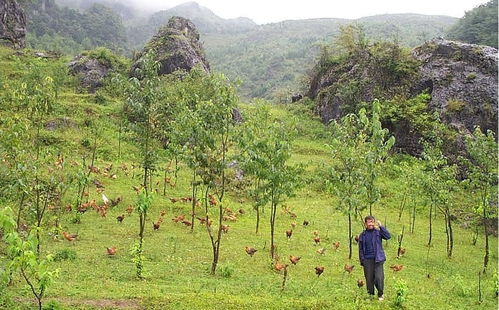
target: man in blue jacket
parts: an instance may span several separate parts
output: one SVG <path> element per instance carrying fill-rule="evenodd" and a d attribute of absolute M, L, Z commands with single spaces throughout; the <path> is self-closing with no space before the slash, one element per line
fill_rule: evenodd
<path fill-rule="evenodd" d="M 383 294 L 384 284 L 384 277 L 383 264 L 386 258 L 382 245 L 382 239 L 389 240 L 391 236 L 387 229 L 382 226 L 380 222 L 375 220 L 374 216 L 367 216 L 364 220 L 365 230 L 360 234 L 358 242 L 359 248 L 359 257 L 360 263 L 363 267 L 366 280 L 366 284 L 369 295 L 374 296 L 374 288 L 376 286 L 378 298 L 381 302 L 384 298 Z"/>

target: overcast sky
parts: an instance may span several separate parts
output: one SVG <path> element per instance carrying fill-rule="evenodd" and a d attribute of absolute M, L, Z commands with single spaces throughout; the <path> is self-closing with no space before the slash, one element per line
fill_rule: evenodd
<path fill-rule="evenodd" d="M 324 18 L 344 18 L 353 19 L 368 16 L 389 13 L 417 13 L 431 15 L 443 15 L 461 17 L 468 11 L 479 5 L 488 2 L 484 0 L 369 0 L 263 0 L 197 0 L 199 4 L 210 9 L 217 15 L 224 18 L 247 17 L 259 24 L 274 22 L 291 19 Z M 143 8 L 147 6 L 156 10 L 169 8 L 188 1 L 170 0 L 128 0 L 133 1 Z"/>

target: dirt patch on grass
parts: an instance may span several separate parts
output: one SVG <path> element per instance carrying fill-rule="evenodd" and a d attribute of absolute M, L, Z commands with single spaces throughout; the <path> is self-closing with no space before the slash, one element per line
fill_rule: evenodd
<path fill-rule="evenodd" d="M 66 297 L 60 298 L 48 298 L 42 301 L 44 305 L 51 301 L 55 301 L 61 304 L 70 309 L 128 309 L 139 310 L 146 309 L 140 305 L 140 301 L 132 299 L 73 299 Z M 34 302 L 34 299 L 22 298 L 17 298 L 15 300 L 23 303 L 27 303 Z"/>
<path fill-rule="evenodd" d="M 114 299 L 83 299 L 77 300 L 66 298 L 58 298 L 54 299 L 61 303 L 65 305 L 72 306 L 81 306 L 90 307 L 98 309 L 146 309 L 141 306 L 139 300 L 127 299 L 120 299 L 122 300 Z"/>

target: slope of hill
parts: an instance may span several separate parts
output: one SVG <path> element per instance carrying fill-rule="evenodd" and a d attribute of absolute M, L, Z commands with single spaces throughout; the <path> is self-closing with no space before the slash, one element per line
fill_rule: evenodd
<path fill-rule="evenodd" d="M 262 214 L 261 231 L 256 235 L 254 202 L 234 186 L 228 193 L 223 205 L 231 209 L 244 211 L 222 236 L 220 266 L 215 276 L 209 275 L 211 252 L 206 227 L 197 222 L 194 231 L 169 219 L 190 212 L 190 204 L 170 199 L 191 196 L 191 170 L 182 161 L 175 186 L 165 183 L 164 173 L 173 180 L 174 173 L 163 150 L 158 150 L 158 169 L 150 182 L 158 191 L 148 212 L 144 256 L 145 279 L 137 280 L 130 250 L 136 240 L 139 222 L 137 212 L 127 213 L 127 206 L 136 206 L 138 196 L 132 188 L 142 181 L 138 141 L 122 125 L 122 101 L 108 92 L 103 101 L 90 94 L 78 94 L 64 70 L 67 59 L 41 61 L 28 53 L 16 56 L 15 51 L 0 48 L 0 110 L 2 117 L 0 123 L 2 163 L 0 177 L 2 205 L 18 210 L 20 191 L 4 185 L 10 175 L 6 173 L 15 160 L 19 173 L 27 169 L 30 180 L 34 178 L 30 162 L 24 166 L 23 158 L 33 158 L 33 122 L 18 91 L 26 80 L 41 83 L 48 74 L 57 79 L 59 87 L 58 99 L 47 113 L 39 132 L 43 142 L 43 169 L 35 170 L 46 178 L 49 173 L 56 180 L 65 175 L 58 189 L 64 193 L 60 204 L 48 205 L 42 236 L 42 256 L 52 253 L 55 259 L 47 265 L 48 270 L 59 269 L 59 275 L 47 289 L 44 299 L 47 308 L 56 309 L 301 309 L 391 309 L 401 291 L 409 294 L 402 304 L 408 309 L 477 309 L 477 273 L 482 270 L 484 237 L 477 234 L 476 244 L 472 243 L 471 219 L 456 213 L 455 224 L 454 256 L 448 260 L 446 253 L 446 235 L 443 215 L 436 212 L 432 247 L 427 247 L 428 207 L 421 197 L 412 195 L 406 178 L 399 172 L 405 167 L 421 168 L 421 161 L 405 157 L 393 157 L 380 176 L 381 201 L 374 210 L 393 235 L 385 245 L 386 257 L 385 302 L 369 299 L 364 287 L 358 287 L 357 280 L 364 278 L 356 257 L 348 259 L 347 215 L 337 209 L 338 199 L 327 191 L 324 183 L 325 169 L 333 160 L 328 146 L 327 129 L 302 105 L 269 105 L 273 116 L 296 128 L 296 139 L 292 146 L 292 164 L 305 164 L 305 184 L 295 197 L 286 201 L 286 207 L 277 209 L 276 238 L 281 262 L 289 264 L 288 255 L 300 255 L 300 263 L 290 266 L 285 288 L 281 289 L 283 274 L 272 269 L 269 254 L 269 208 Z M 123 198 L 104 217 L 91 209 L 81 215 L 66 205 L 74 205 L 80 181 L 92 156 L 92 145 L 98 145 L 94 165 L 101 168 L 88 175 L 88 199 L 101 203 L 101 190 L 110 198 Z M 33 309 L 34 297 L 16 271 L 13 283 L 0 289 L 0 309 Z M 497 309 L 496 289 L 497 237 L 491 237 L 490 268 L 481 278 L 481 309 Z M 452 194 L 453 205 L 472 211 L 476 194 L 459 187 Z M 403 246 L 408 251 L 397 259 L 397 237 L 405 227 Z M 21 221 L 33 221 L 33 205 L 27 203 Z M 154 230 L 151 222 L 157 220 L 163 210 L 167 213 L 160 229 Z M 61 231 L 79 234 L 77 240 L 71 242 L 61 237 Z M 1 271 L 8 258 L 2 241 L 0 260 Z M 259 251 L 251 258 L 244 251 L 244 246 L 253 246 Z M 256 105 L 241 105 L 243 115 L 253 112 Z M 295 227 L 291 240 L 286 239 L 285 232 L 293 223 Z M 321 233 L 321 245 L 314 245 L 313 232 Z M 318 277 L 314 271 L 315 266 L 325 266 L 325 272 Z M 403 270 L 396 272 L 387 268 L 392 264 L 403 265 Z M 116 255 L 109 256 L 105 247 L 117 247 Z M 344 264 L 356 265 L 350 274 L 344 270 Z M 357 234 L 362 228 L 360 221 L 355 221 L 354 230 Z M 30 99 L 44 98 L 37 94 L 26 93 Z M 120 224 L 115 218 L 124 214 L 124 219 Z M 399 212 L 407 197 L 407 207 Z M 415 228 L 412 233 L 409 228 L 411 221 Z M 301 225 L 304 220 L 310 221 L 308 226 Z M 336 249 L 331 245 L 336 242 L 341 245 Z"/>

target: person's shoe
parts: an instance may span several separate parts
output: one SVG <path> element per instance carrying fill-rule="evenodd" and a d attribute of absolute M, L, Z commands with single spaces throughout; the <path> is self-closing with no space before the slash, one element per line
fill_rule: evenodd
<path fill-rule="evenodd" d="M 384 296 L 382 295 L 383 296 L 379 296 L 378 299 L 379 301 L 383 301 L 384 300 Z"/>

